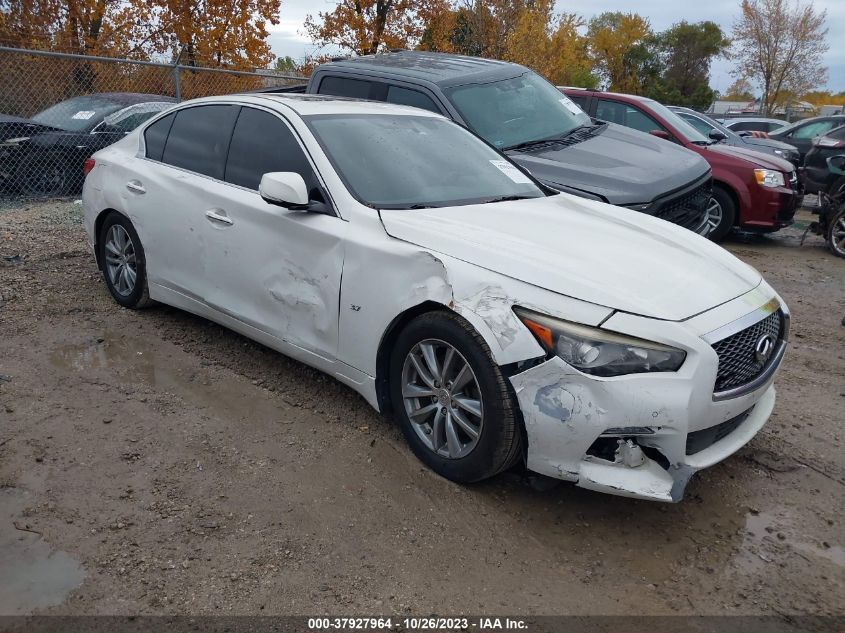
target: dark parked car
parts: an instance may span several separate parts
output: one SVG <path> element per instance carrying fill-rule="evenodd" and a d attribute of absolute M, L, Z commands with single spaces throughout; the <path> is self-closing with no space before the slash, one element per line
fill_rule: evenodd
<path fill-rule="evenodd" d="M 7 186 L 15 187 L 25 194 L 39 196 L 67 195 L 80 191 L 84 179 L 82 170 L 84 162 L 91 154 L 117 141 L 152 116 L 175 103 L 175 99 L 164 96 L 134 93 L 100 93 L 76 97 L 58 103 L 28 119 L 0 114 L 0 177 Z"/>
<path fill-rule="evenodd" d="M 824 135 L 834 128 L 845 125 L 845 115 L 832 115 L 823 117 L 815 117 L 803 120 L 769 134 L 769 138 L 786 142 L 796 147 L 800 151 L 802 163 L 812 146 L 813 139 Z"/>
<path fill-rule="evenodd" d="M 756 232 L 772 232 L 791 224 L 800 196 L 797 174 L 792 164 L 780 158 L 744 148 L 725 146 L 710 139 L 666 107 L 653 100 L 638 96 L 592 91 L 567 91 L 582 100 L 584 108 L 594 117 L 619 123 L 675 143 L 695 152 L 707 160 L 712 169 L 714 184 L 709 209 L 712 240 L 721 239 L 734 227 Z"/>
<path fill-rule="evenodd" d="M 769 134 L 782 128 L 789 125 L 788 121 L 781 119 L 761 117 L 735 117 L 725 118 L 713 117 L 725 126 L 737 133 L 744 132 L 750 133 L 754 132 L 758 133 Z"/>
<path fill-rule="evenodd" d="M 508 156 L 548 186 L 572 194 L 622 206 L 662 218 L 706 235 L 707 231 L 706 205 L 710 198 L 711 176 L 707 163 L 691 152 L 617 125 L 593 120 L 548 82 L 524 66 L 501 61 L 428 52 L 402 51 L 332 61 L 316 68 L 308 84 L 307 92 L 390 102 L 414 106 L 440 113 L 467 127 Z"/>
<path fill-rule="evenodd" d="M 806 189 L 811 193 L 826 192 L 832 195 L 845 194 L 845 177 L 840 172 L 831 170 L 827 159 L 845 154 L 845 124 L 830 131 L 825 135 L 813 140 L 811 149 L 807 153 L 804 161 L 803 178 Z"/>
<path fill-rule="evenodd" d="M 777 140 L 750 135 L 740 135 L 707 116 L 689 108 L 673 106 L 668 106 L 671 110 L 694 127 L 700 132 L 711 139 L 729 146 L 746 148 L 768 154 L 774 155 L 787 160 L 797 167 L 800 165 L 800 154 L 795 147 Z"/>

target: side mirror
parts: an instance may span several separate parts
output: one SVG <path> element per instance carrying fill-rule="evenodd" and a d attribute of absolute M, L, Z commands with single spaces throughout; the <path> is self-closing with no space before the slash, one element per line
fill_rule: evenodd
<path fill-rule="evenodd" d="M 738 136 L 743 137 L 748 137 L 753 136 L 752 132 L 747 130 L 744 130 L 737 132 Z"/>
<path fill-rule="evenodd" d="M 658 129 L 654 129 L 649 132 L 650 135 L 666 140 L 672 140 L 668 132 Z"/>
<path fill-rule="evenodd" d="M 309 198 L 306 185 L 301 175 L 294 172 L 269 172 L 262 176 L 259 187 L 259 192 L 262 198 L 268 203 L 296 210 L 304 210 L 308 208 Z"/>
<path fill-rule="evenodd" d="M 835 155 L 835 156 L 828 157 L 826 161 L 829 169 L 833 174 L 845 176 L 845 155 Z"/>
<path fill-rule="evenodd" d="M 728 136 L 720 130 L 713 128 L 715 129 L 711 129 L 708 135 L 710 139 L 717 142 L 725 140 Z"/>

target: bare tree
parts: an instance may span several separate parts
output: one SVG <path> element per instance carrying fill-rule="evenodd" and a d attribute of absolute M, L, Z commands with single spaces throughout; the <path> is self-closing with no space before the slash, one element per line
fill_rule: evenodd
<path fill-rule="evenodd" d="M 754 80 L 762 90 L 762 111 L 769 115 L 787 95 L 800 95 L 824 83 L 827 78 L 827 69 L 822 62 L 823 55 L 829 48 L 826 38 L 828 32 L 825 26 L 826 11 L 817 12 L 812 3 L 804 3 L 798 0 L 793 3 L 786 0 L 742 0 L 740 16 L 733 27 L 734 59 L 739 63 L 735 75 Z"/>

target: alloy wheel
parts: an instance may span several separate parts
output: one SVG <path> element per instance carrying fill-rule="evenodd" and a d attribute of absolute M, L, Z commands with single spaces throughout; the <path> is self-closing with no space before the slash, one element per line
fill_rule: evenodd
<path fill-rule="evenodd" d="M 841 256 L 845 257 L 845 213 L 839 217 L 831 228 L 830 239 L 831 247 Z"/>
<path fill-rule="evenodd" d="M 723 211 L 721 205 L 715 197 L 712 197 L 708 203 L 707 212 L 709 232 L 713 233 L 722 221 L 723 215 Z"/>
<path fill-rule="evenodd" d="M 402 394 L 404 406 L 412 427 L 425 446 L 438 455 L 450 459 L 465 458 L 477 445 L 483 428 L 483 405 L 478 381 L 470 365 L 455 347 L 444 341 L 436 339 L 427 339 L 415 345 L 405 357 L 402 374 Z"/>
<path fill-rule="evenodd" d="M 137 262 L 134 244 L 130 236 L 124 227 L 119 224 L 115 224 L 110 227 L 105 244 L 106 269 L 112 286 L 121 296 L 128 296 L 134 291 L 137 277 Z"/>

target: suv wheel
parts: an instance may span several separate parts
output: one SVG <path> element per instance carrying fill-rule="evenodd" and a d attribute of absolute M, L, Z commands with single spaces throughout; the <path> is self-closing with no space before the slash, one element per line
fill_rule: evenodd
<path fill-rule="evenodd" d="M 736 208 L 732 197 L 723 189 L 719 187 L 714 187 L 712 196 L 708 204 L 708 223 L 710 230 L 708 237 L 714 241 L 721 241 L 730 231 L 734 224 L 736 216 Z"/>

